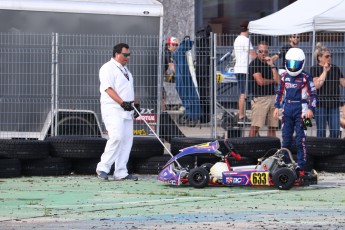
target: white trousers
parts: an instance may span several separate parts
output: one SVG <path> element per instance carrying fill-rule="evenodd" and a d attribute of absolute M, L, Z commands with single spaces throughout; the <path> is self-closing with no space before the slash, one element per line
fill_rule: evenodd
<path fill-rule="evenodd" d="M 97 171 L 103 171 L 109 173 L 112 164 L 115 164 L 114 179 L 120 179 L 125 177 L 128 175 L 127 164 L 132 146 L 133 142 L 133 119 L 125 119 L 121 117 L 122 108 L 106 107 L 102 107 L 102 115 L 103 121 L 108 132 L 108 140 L 104 152 L 101 157 L 101 161 L 97 164 Z"/>

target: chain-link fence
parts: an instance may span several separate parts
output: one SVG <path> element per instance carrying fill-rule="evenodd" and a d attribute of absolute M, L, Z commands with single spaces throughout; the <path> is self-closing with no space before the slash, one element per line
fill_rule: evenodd
<path fill-rule="evenodd" d="M 141 119 L 145 119 L 160 136 L 169 142 L 172 137 L 223 137 L 248 136 L 252 125 L 252 99 L 256 96 L 250 91 L 255 81 L 250 71 L 244 74 L 246 90 L 244 104 L 244 121 L 239 117 L 238 102 L 241 94 L 238 87 L 237 74 L 234 68 L 235 63 L 238 59 L 234 54 L 234 43 L 239 34 L 218 35 L 204 29 L 198 32 L 195 38 L 184 38 L 175 52 L 176 73 L 173 81 L 166 79 L 164 47 L 159 47 L 167 39 L 156 36 L 121 36 L 97 35 L 10 33 L 0 33 L 0 138 L 43 139 L 51 135 L 72 135 L 105 136 L 106 131 L 101 118 L 99 100 L 100 95 L 98 73 L 100 67 L 111 58 L 113 46 L 120 42 L 129 43 L 131 56 L 128 66 L 134 77 L 136 95 L 140 99 L 142 117 L 135 120 L 134 135 L 152 135 L 151 131 Z M 319 125 L 326 132 L 326 136 L 330 135 L 329 128 L 341 130 L 342 109 L 341 104 L 344 99 L 343 86 L 340 79 L 344 70 L 344 34 L 333 34 L 319 33 L 315 38 L 329 49 L 322 58 L 330 54 L 329 62 L 333 67 L 338 66 L 340 71 L 336 74 L 328 74 L 324 86 L 317 90 L 323 94 L 322 99 L 326 108 L 330 108 L 337 101 L 332 114 L 319 114 L 319 117 L 330 117 L 325 126 Z M 280 52 L 282 47 L 291 42 L 289 36 L 273 37 L 258 35 L 249 35 L 254 53 L 259 56 L 258 43 L 265 40 L 268 52 L 264 55 L 271 57 Z M 297 47 L 302 48 L 306 55 L 304 71 L 311 72 L 311 67 L 321 64 L 313 56 L 317 42 L 313 42 L 311 33 L 299 35 Z M 313 127 L 308 129 L 308 135 L 317 136 L 317 123 L 312 119 Z M 284 72 L 282 56 L 274 62 L 280 73 Z M 259 129 L 258 135 L 266 136 L 269 129 L 266 123 Z M 281 136 L 280 121 L 275 131 L 277 136 Z M 335 125 L 331 122 L 335 119 L 340 120 Z M 270 94 L 276 95 L 273 89 Z"/>

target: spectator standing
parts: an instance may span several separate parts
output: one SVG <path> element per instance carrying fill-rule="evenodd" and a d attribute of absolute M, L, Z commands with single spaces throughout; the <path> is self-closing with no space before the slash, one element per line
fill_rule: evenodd
<path fill-rule="evenodd" d="M 286 61 L 285 56 L 287 52 L 290 48 L 297 48 L 299 42 L 300 36 L 299 34 L 293 34 L 289 36 L 289 43 L 282 47 L 281 47 L 280 51 L 276 54 L 272 56 L 273 61 L 275 62 L 278 58 L 282 58 L 282 63 L 280 68 L 285 69 L 285 63 Z"/>
<path fill-rule="evenodd" d="M 234 68 L 234 72 L 236 76 L 240 93 L 238 104 L 238 110 L 239 108 L 238 117 L 238 123 L 243 124 L 243 122 L 249 120 L 245 116 L 245 111 L 244 111 L 246 95 L 246 82 L 248 71 L 248 66 L 256 57 L 252 44 L 249 38 L 249 33 L 248 28 L 249 20 L 241 21 L 240 28 L 241 31 L 239 36 L 235 39 L 234 44 L 234 49 L 236 61 Z"/>
<path fill-rule="evenodd" d="M 166 81 L 171 82 L 175 82 L 175 72 L 174 61 L 175 57 L 174 56 L 174 52 L 177 48 L 179 43 L 178 39 L 175 37 L 169 37 L 167 40 L 165 50 L 165 67 Z"/>
<path fill-rule="evenodd" d="M 282 131 L 282 147 L 292 151 L 292 142 L 294 131 L 296 132 L 297 161 L 299 169 L 299 175 L 304 175 L 305 166 L 307 154 L 306 145 L 306 134 L 303 128 L 303 118 L 312 118 L 315 110 L 317 98 L 316 95 L 316 90 L 312 76 L 303 71 L 305 63 L 305 54 L 300 48 L 291 48 L 286 55 L 286 71 L 282 74 L 279 88 L 276 92 L 275 108 L 274 113 L 274 117 L 278 118 L 279 112 L 279 108 L 281 108 L 283 96 L 285 95 L 283 106 Z"/>
<path fill-rule="evenodd" d="M 269 46 L 263 41 L 258 44 L 257 49 L 257 57 L 249 66 L 249 76 L 252 77 L 251 81 L 251 90 L 253 95 L 252 106 L 252 121 L 251 128 L 249 134 L 252 137 L 257 135 L 260 128 L 267 124 L 268 128 L 267 136 L 276 136 L 276 131 L 275 131 L 278 126 L 278 119 L 273 117 L 275 96 L 275 86 L 280 83 L 280 77 L 271 57 L 269 57 Z"/>
<path fill-rule="evenodd" d="M 165 57 L 164 64 L 165 78 L 163 83 L 164 91 L 163 90 L 164 103 L 165 109 L 170 110 L 181 110 L 185 109 L 181 106 L 181 101 L 179 96 L 176 90 L 175 71 L 175 52 L 178 47 L 179 41 L 176 37 L 168 37 L 165 46 Z"/>
<path fill-rule="evenodd" d="M 325 45 L 324 47 L 321 43 L 317 43 L 314 54 L 316 59 L 318 63 L 310 68 L 310 73 L 313 77 L 314 83 L 316 87 L 318 95 L 318 102 L 317 106 L 315 120 L 316 118 L 317 134 L 318 137 L 326 137 L 326 128 L 328 123 L 329 129 L 329 137 L 334 138 L 339 138 L 340 134 L 340 112 L 339 107 L 341 106 L 340 95 L 340 89 L 339 85 L 345 88 L 345 79 L 342 73 L 339 68 L 335 65 L 331 63 L 331 53 L 329 49 Z"/>
<path fill-rule="evenodd" d="M 114 174 L 112 179 L 117 180 L 138 180 L 138 177 L 128 174 L 127 165 L 133 142 L 133 116 L 134 116 L 132 103 L 134 102 L 137 109 L 141 110 L 137 99 L 135 99 L 132 73 L 125 67 L 130 56 L 130 52 L 128 44 L 120 43 L 113 47 L 113 57 L 101 67 L 99 73 L 101 99 L 100 97 L 102 118 L 108 133 L 108 139 L 100 161 L 97 166 L 96 171 L 99 179 L 107 180 L 112 165 L 115 164 Z"/>

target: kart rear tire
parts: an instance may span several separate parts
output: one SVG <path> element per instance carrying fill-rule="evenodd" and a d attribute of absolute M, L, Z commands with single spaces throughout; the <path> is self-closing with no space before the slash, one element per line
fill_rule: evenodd
<path fill-rule="evenodd" d="M 195 188 L 203 188 L 207 186 L 209 182 L 210 178 L 209 173 L 206 169 L 201 167 L 198 167 L 191 170 L 188 175 L 188 180 L 189 184 Z"/>
<path fill-rule="evenodd" d="M 273 179 L 274 186 L 281 190 L 288 190 L 292 188 L 297 178 L 296 173 L 290 169 L 286 168 L 278 168 L 273 174 L 272 181 Z"/>
<path fill-rule="evenodd" d="M 201 165 L 200 166 L 200 167 L 206 169 L 208 173 L 209 171 L 210 173 L 210 170 L 214 164 L 210 163 L 205 163 Z"/>

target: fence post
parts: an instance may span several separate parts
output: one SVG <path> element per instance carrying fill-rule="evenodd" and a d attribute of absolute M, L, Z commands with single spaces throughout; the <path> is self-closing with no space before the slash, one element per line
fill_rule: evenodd
<path fill-rule="evenodd" d="M 210 102 L 211 107 L 210 112 L 212 113 L 211 116 L 211 133 L 212 131 L 211 136 L 214 138 L 218 137 L 217 136 L 217 119 L 216 112 L 217 106 L 216 108 L 217 102 L 217 95 L 216 97 L 217 91 L 216 72 L 216 64 L 217 42 L 217 34 L 215 33 L 211 33 L 211 50 L 210 75 L 211 91 L 212 95 L 211 104 Z"/>
<path fill-rule="evenodd" d="M 54 46 L 55 50 L 54 54 L 54 59 L 55 83 L 55 87 L 54 96 L 55 94 L 54 107 L 53 114 L 56 114 L 55 117 L 54 135 L 57 136 L 58 134 L 58 110 L 59 106 L 58 103 L 59 81 L 58 62 L 58 40 L 58 33 L 55 33 L 55 42 Z M 53 124 L 54 124 L 53 120 L 52 123 Z M 53 127 L 52 128 L 53 130 Z"/>

